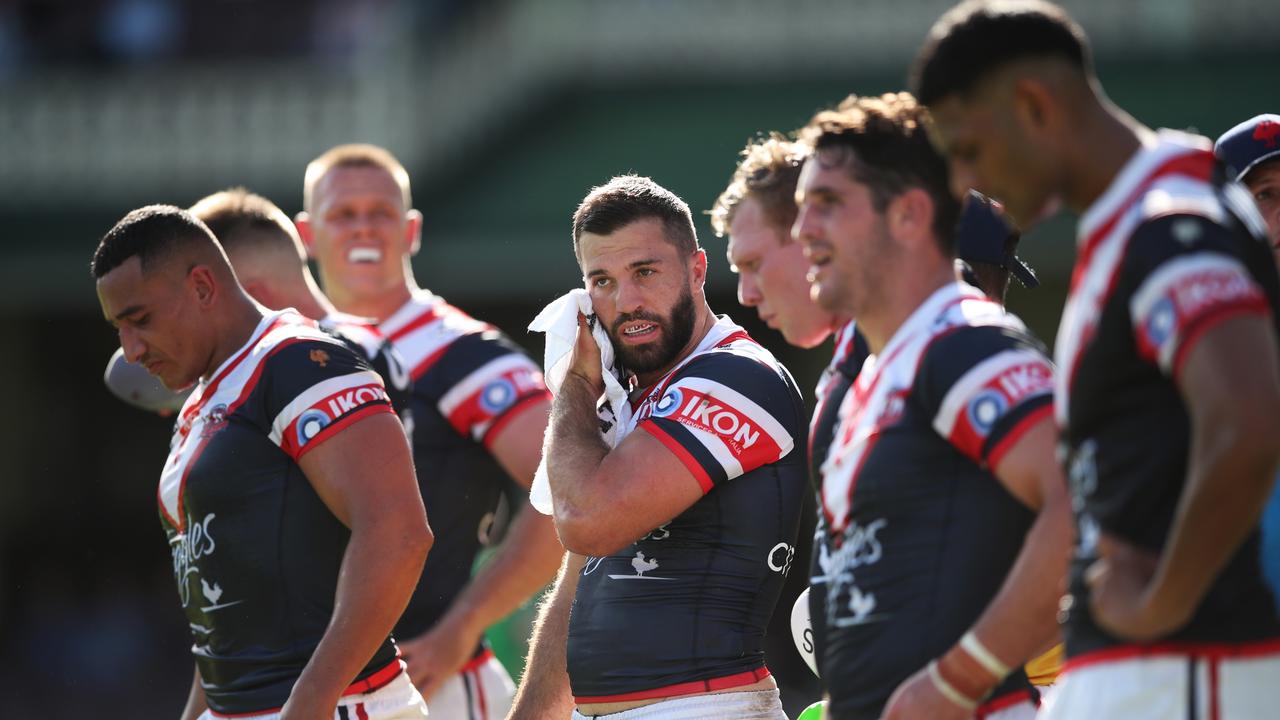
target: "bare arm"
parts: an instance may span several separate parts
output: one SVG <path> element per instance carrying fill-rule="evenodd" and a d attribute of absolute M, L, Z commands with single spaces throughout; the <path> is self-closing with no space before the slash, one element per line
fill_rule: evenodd
<path fill-rule="evenodd" d="M 632 432 L 617 448 L 610 449 L 600 436 L 595 404 L 603 391 L 598 348 L 582 316 L 570 369 L 553 403 L 546 451 L 548 475 L 554 500 L 556 529 L 566 550 L 588 556 L 605 556 L 630 543 L 684 511 L 702 497 L 702 488 L 687 467 L 661 442 L 644 432 Z"/>
<path fill-rule="evenodd" d="M 1056 431 L 1053 420 L 1047 416 L 1030 429 L 1000 460 L 993 474 L 1016 497 L 1039 512 L 1024 540 L 1021 550 L 1001 588 L 971 629 L 982 645 L 1004 665 L 1016 669 L 1049 644 L 1057 633 L 1056 616 L 1062 581 L 1067 569 L 1072 533 L 1070 509 L 1063 474 L 1055 455 Z M 938 671 L 956 690 L 973 701 L 981 699 L 1004 679 L 995 675 L 958 644 L 938 659 Z M 941 697 L 926 672 L 918 673 L 907 681 L 891 701 L 887 718 L 925 717 L 951 717 L 945 713 L 959 713 L 960 707 Z M 895 707 L 895 700 L 918 704 Z M 898 698 L 899 692 L 916 694 L 911 698 Z"/>
<path fill-rule="evenodd" d="M 186 705 L 181 716 L 182 720 L 196 720 L 207 708 L 207 703 L 203 690 L 201 681 L 201 677 L 198 667 L 194 671 L 194 677 Z"/>
<path fill-rule="evenodd" d="M 584 380 L 569 374 L 553 404 L 551 428 L 548 445 L 548 475 L 555 504 L 555 524 L 566 550 L 590 556 L 604 556 L 617 551 L 680 514 L 700 499 L 704 491 L 688 468 L 661 442 L 646 432 L 633 432 L 611 451 L 599 435 L 594 393 Z"/>
<path fill-rule="evenodd" d="M 426 634 L 400 644 L 408 666 L 411 678 L 427 699 L 468 661 L 485 630 L 509 614 L 554 579 L 564 554 L 550 517 L 525 506 L 517 515 L 500 547 L 451 605 L 448 611 Z M 549 407 L 549 402 L 541 401 L 527 405 L 502 429 L 491 445 L 493 455 L 510 475 L 524 488 L 529 486 L 539 461 Z"/>
<path fill-rule="evenodd" d="M 1192 437 L 1186 482 L 1162 553 L 1157 559 L 1113 538 L 1104 538 L 1099 547 L 1101 559 L 1089 570 L 1095 618 L 1111 633 L 1136 640 L 1154 639 L 1174 632 L 1189 620 L 1219 573 L 1255 526 L 1273 485 L 1280 452 L 1280 382 L 1275 335 L 1268 317 L 1243 316 L 1225 320 L 1208 330 L 1188 352 L 1177 382 L 1191 417 Z"/>
<path fill-rule="evenodd" d="M 395 416 L 387 412 L 360 419 L 302 457 L 299 465 L 325 504 L 351 532 L 338 580 L 333 616 L 321 642 L 299 678 L 282 713 L 283 718 L 331 717 L 341 694 L 370 659 L 402 613 L 415 586 L 432 541 L 403 430 Z"/>
<path fill-rule="evenodd" d="M 553 590 L 543 605 L 534 626 L 525 672 L 507 720 L 537 720 L 541 718 L 567 718 L 572 713 L 574 705 L 567 672 L 567 644 L 569 620 L 579 575 L 585 563 L 584 556 L 566 553 L 564 563 Z"/>

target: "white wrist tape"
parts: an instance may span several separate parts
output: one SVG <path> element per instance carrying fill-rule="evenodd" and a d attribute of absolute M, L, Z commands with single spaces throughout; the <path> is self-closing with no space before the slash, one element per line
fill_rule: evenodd
<path fill-rule="evenodd" d="M 1011 668 L 1005 664 L 991 652 L 979 641 L 974 632 L 969 631 L 962 638 L 960 642 L 960 648 L 968 654 L 979 664 L 999 680 L 1002 680 L 1012 672 Z"/>
<path fill-rule="evenodd" d="M 937 690 L 949 701 L 961 708 L 970 712 L 976 709 L 979 703 L 960 692 L 942 677 L 936 660 L 930 662 L 927 667 L 927 674 Z"/>

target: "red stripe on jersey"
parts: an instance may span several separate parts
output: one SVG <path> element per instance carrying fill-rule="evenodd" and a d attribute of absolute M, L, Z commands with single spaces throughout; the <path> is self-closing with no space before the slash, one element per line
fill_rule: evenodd
<path fill-rule="evenodd" d="M 1220 698 L 1219 663 L 1217 658 L 1210 658 L 1208 662 L 1208 674 L 1209 696 L 1208 700 L 1210 716 L 1210 720 L 1220 720 Z"/>
<path fill-rule="evenodd" d="M 1052 402 L 1031 412 L 1021 420 L 994 445 L 988 454 L 985 461 L 985 466 L 994 472 L 1007 452 L 1011 450 L 1025 434 L 1046 418 L 1052 420 L 1053 410 Z"/>
<path fill-rule="evenodd" d="M 575 696 L 575 702 L 579 704 L 619 702 L 663 698 L 694 694 L 718 692 L 758 682 L 770 676 L 770 670 L 763 666 L 758 669 L 716 678 L 681 683 L 648 690 L 609 696 Z"/>
<path fill-rule="evenodd" d="M 494 420 L 481 439 L 482 444 L 488 449 L 492 450 L 492 445 L 500 435 L 502 430 L 514 419 L 522 414 L 519 410 L 538 401 L 545 401 L 549 402 L 552 398 L 550 391 L 545 389 L 534 394 L 529 395 L 518 400 Z"/>
<path fill-rule="evenodd" d="M 442 304 L 433 306 L 417 318 L 400 328 L 386 335 L 387 338 L 393 342 L 398 341 L 406 335 L 434 321 L 442 315 L 442 311 L 447 307 Z"/>
<path fill-rule="evenodd" d="M 450 342 L 439 348 L 416 365 L 410 371 L 411 380 L 415 382 L 421 378 L 444 354 L 448 350 L 452 343 Z"/>
<path fill-rule="evenodd" d="M 1220 306 L 1213 312 L 1199 318 L 1186 328 L 1187 337 L 1183 339 L 1177 350 L 1171 368 L 1174 381 L 1179 380 L 1182 366 L 1188 353 L 1209 330 L 1230 319 L 1243 316 L 1254 315 L 1266 318 L 1271 317 L 1271 309 L 1265 298 L 1259 295 L 1228 306 Z"/>
<path fill-rule="evenodd" d="M 705 469 L 691 453 L 678 441 L 665 432 L 650 418 L 638 424 L 638 429 L 642 429 L 658 440 L 671 451 L 692 474 L 705 495 L 714 487 L 714 483 Z"/>
<path fill-rule="evenodd" d="M 1005 416 L 1018 408 L 1023 401 L 1041 394 L 1051 393 L 1053 389 L 1053 372 L 1047 361 L 1040 359 L 1029 359 L 1003 368 L 965 399 L 964 404 L 955 410 L 956 414 L 948 441 L 967 457 L 980 465 L 984 464 L 983 449 L 995 425 Z"/>
<path fill-rule="evenodd" d="M 299 439 L 299 424 L 309 411 L 317 411 L 323 415 L 326 423 L 331 423 L 335 420 L 360 407 L 381 401 L 390 405 L 390 400 L 382 383 L 370 383 L 363 385 L 339 390 L 312 403 L 309 408 L 300 412 L 282 431 L 280 445 L 285 452 L 295 459 L 301 455 L 300 449 L 309 444 L 313 438 Z M 318 434 L 325 429 L 320 427 Z"/>
<path fill-rule="evenodd" d="M 369 405 L 351 413 L 329 424 L 294 453 L 289 453 L 291 458 L 296 462 L 300 461 L 305 455 L 347 427 L 359 420 L 372 415 L 382 413 L 395 414 L 389 402 L 385 401 Z"/>

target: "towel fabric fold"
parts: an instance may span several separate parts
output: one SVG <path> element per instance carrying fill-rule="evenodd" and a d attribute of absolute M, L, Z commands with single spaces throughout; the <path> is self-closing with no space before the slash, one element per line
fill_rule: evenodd
<path fill-rule="evenodd" d="M 600 352 L 605 389 L 605 401 L 598 406 L 603 438 L 610 447 L 615 447 L 622 437 L 618 427 L 628 425 L 631 411 L 626 389 L 620 379 L 611 342 L 602 324 L 595 319 L 590 298 L 586 290 L 577 288 L 562 296 L 546 306 L 528 326 L 529 331 L 545 333 L 544 375 L 547 386 L 553 395 L 557 394 L 567 373 L 577 335 L 579 311 L 591 319 L 592 333 Z M 530 503 L 540 512 L 551 515 L 553 508 L 545 455 L 537 468 L 530 492 Z"/>

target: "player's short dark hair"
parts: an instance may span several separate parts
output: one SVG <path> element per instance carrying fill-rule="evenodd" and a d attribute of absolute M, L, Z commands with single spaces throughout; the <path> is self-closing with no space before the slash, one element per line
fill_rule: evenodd
<path fill-rule="evenodd" d="M 911 76 L 911 88 L 922 104 L 931 105 L 951 95 L 966 95 L 988 74 L 1011 62 L 1027 58 L 1055 57 L 1063 59 L 1087 74 L 1092 73 L 1092 61 L 1087 39 L 1082 29 L 1062 8 L 1045 0 L 967 0 L 948 11 L 933 25 L 915 61 Z"/>
<path fill-rule="evenodd" d="M 928 194 L 934 205 L 933 231 L 944 256 L 954 256 L 954 234 L 962 204 L 951 194 L 948 162 L 932 144 L 928 135 L 929 118 L 927 110 L 907 92 L 871 97 L 849 96 L 834 109 L 820 112 L 799 132 L 800 141 L 810 146 L 814 153 L 808 162 L 819 162 L 825 167 L 843 166 L 851 179 L 868 187 L 875 210 L 883 214 L 892 199 L 912 188 L 920 188 Z"/>
<path fill-rule="evenodd" d="M 742 158 L 735 170 L 728 186 L 717 199 L 710 213 L 712 226 L 718 237 L 726 234 L 741 203 L 750 198 L 758 202 L 767 221 L 774 226 L 786 229 L 783 242 L 790 239 L 790 229 L 796 218 L 795 191 L 799 175 L 808 151 L 808 146 L 790 141 L 779 133 L 772 133 L 767 137 L 749 143 L 741 153 Z"/>
<path fill-rule="evenodd" d="M 190 212 L 205 224 L 229 253 L 244 248 L 265 248 L 297 254 L 300 260 L 304 257 L 297 231 L 289 217 L 271 201 L 242 187 L 235 187 L 205 196 L 190 208 Z"/>
<path fill-rule="evenodd" d="M 583 233 L 608 235 L 636 221 L 655 218 L 663 223 L 667 240 L 677 247 L 683 256 L 691 255 L 699 249 L 698 243 L 689 206 L 676 195 L 647 177 L 632 175 L 616 176 L 605 184 L 592 189 L 580 204 L 573 216 L 573 240 L 575 255 L 579 255 L 579 241 Z"/>
<path fill-rule="evenodd" d="M 144 272 L 181 251 L 196 249 L 212 249 L 221 254 L 217 241 L 207 226 L 188 211 L 171 205 L 150 205 L 130 212 L 105 234 L 98 245 L 91 262 L 91 273 L 96 280 L 101 278 L 133 257 L 138 257 Z"/>

